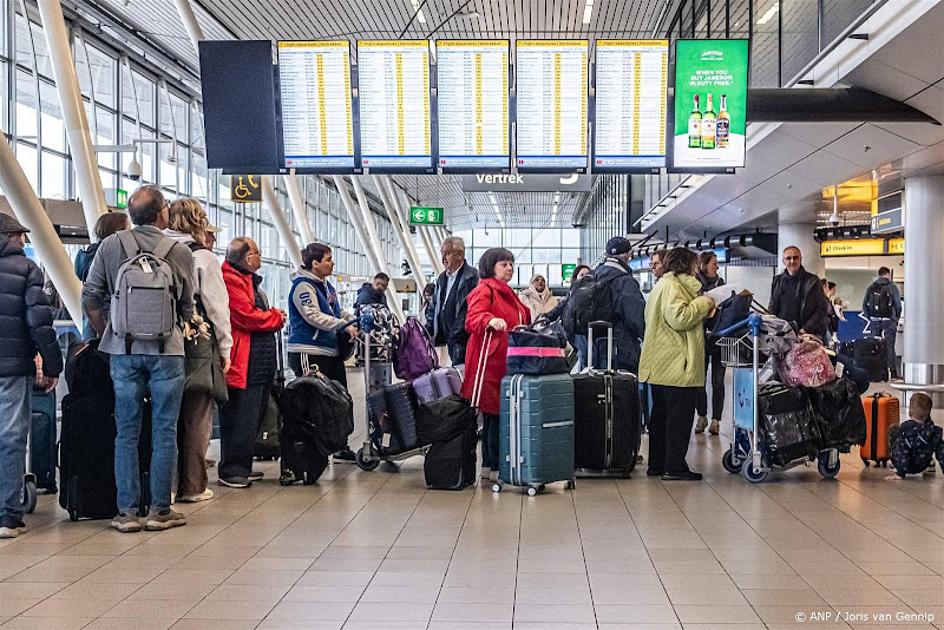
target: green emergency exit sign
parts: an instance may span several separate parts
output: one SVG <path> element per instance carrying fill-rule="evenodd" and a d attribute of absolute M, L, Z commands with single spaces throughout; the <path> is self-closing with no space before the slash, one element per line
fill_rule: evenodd
<path fill-rule="evenodd" d="M 410 225 L 444 225 L 444 209 L 441 207 L 411 207 L 410 212 Z"/>
<path fill-rule="evenodd" d="M 128 193 L 125 189 L 116 188 L 116 201 L 115 206 L 119 209 L 126 209 L 128 205 Z"/>
<path fill-rule="evenodd" d="M 567 283 L 572 281 L 574 273 L 576 269 L 577 264 L 561 264 L 562 277 L 563 283 Z"/>

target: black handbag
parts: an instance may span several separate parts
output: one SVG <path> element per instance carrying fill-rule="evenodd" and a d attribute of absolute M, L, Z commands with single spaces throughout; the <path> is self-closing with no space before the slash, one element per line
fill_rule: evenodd
<path fill-rule="evenodd" d="M 719 333 L 747 319 L 750 313 L 753 300 L 753 295 L 749 293 L 735 293 L 718 304 L 716 308 L 716 313 L 712 319 L 713 322 L 710 330 L 710 334 L 716 337 L 721 337 Z M 739 336 L 738 332 L 733 334 L 729 333 L 727 336 Z"/>
<path fill-rule="evenodd" d="M 184 339 L 185 363 L 185 371 L 184 392 L 210 394 L 220 405 L 228 401 L 228 391 L 225 376 L 222 369 L 215 330 L 205 315 L 205 310 L 202 303 L 199 299 L 195 299 L 195 312 L 201 316 L 208 326 L 209 337 L 199 334 L 193 339 Z"/>
<path fill-rule="evenodd" d="M 507 373 L 511 375 L 518 374 L 536 375 L 559 374 L 569 373 L 571 369 L 566 356 L 566 339 L 561 335 L 546 329 L 540 329 L 533 327 L 517 327 L 509 333 L 509 345 L 507 359 Z"/>

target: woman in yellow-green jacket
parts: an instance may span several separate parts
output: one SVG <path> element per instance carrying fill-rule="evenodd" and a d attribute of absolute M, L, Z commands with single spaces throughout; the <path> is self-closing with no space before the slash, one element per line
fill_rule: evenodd
<path fill-rule="evenodd" d="M 693 422 L 697 393 L 705 384 L 704 320 L 714 311 L 715 303 L 710 297 L 700 296 L 701 284 L 695 277 L 697 256 L 688 249 L 680 247 L 669 250 L 664 259 L 665 273 L 650 294 L 645 311 L 646 329 L 639 369 L 639 378 L 652 386 L 653 404 L 649 428 L 649 476 L 662 476 L 662 480 L 700 480 L 702 476 L 688 468 L 686 458 Z"/>

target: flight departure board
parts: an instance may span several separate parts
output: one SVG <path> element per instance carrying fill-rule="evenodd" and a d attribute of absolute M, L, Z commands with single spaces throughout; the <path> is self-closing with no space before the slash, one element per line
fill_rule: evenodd
<path fill-rule="evenodd" d="M 463 170 L 510 169 L 509 115 L 509 42 L 505 40 L 439 40 L 437 44 L 439 165 L 444 171 Z"/>
<path fill-rule="evenodd" d="M 348 41 L 282 41 L 278 45 L 284 167 L 304 170 L 310 169 L 322 172 L 334 170 L 351 171 L 355 166 L 355 159 L 350 62 L 350 47 Z"/>
<path fill-rule="evenodd" d="M 517 101 L 516 126 L 516 159 L 519 170 L 583 170 L 587 168 L 588 108 L 588 66 L 589 44 L 588 40 L 518 40 L 516 44 Z"/>
<path fill-rule="evenodd" d="M 668 40 L 597 40 L 596 45 L 595 86 L 594 150 L 593 167 L 595 171 L 646 171 L 666 166 L 666 141 Z"/>
<path fill-rule="evenodd" d="M 432 170 L 429 47 L 427 40 L 358 41 L 358 83 L 362 166 L 367 169 Z"/>

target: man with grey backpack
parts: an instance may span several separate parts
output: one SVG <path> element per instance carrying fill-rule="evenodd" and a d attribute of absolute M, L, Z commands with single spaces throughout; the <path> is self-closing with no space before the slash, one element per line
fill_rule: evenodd
<path fill-rule="evenodd" d="M 115 470 L 118 512 L 111 525 L 120 532 L 159 531 L 186 524 L 185 517 L 171 509 L 171 488 L 177 456 L 177 423 L 185 376 L 184 350 L 181 323 L 191 319 L 194 310 L 192 277 L 193 259 L 189 248 L 164 236 L 162 230 L 169 226 L 168 203 L 158 188 L 144 185 L 131 196 L 128 210 L 135 228 L 113 234 L 101 242 L 83 289 L 83 304 L 91 324 L 101 337 L 99 350 L 110 355 L 110 372 L 114 387 L 117 434 L 115 442 Z M 143 524 L 137 515 L 141 499 L 138 444 L 148 394 L 151 410 L 150 510 Z M 107 319 L 103 310 L 106 303 L 110 304 Z"/>

